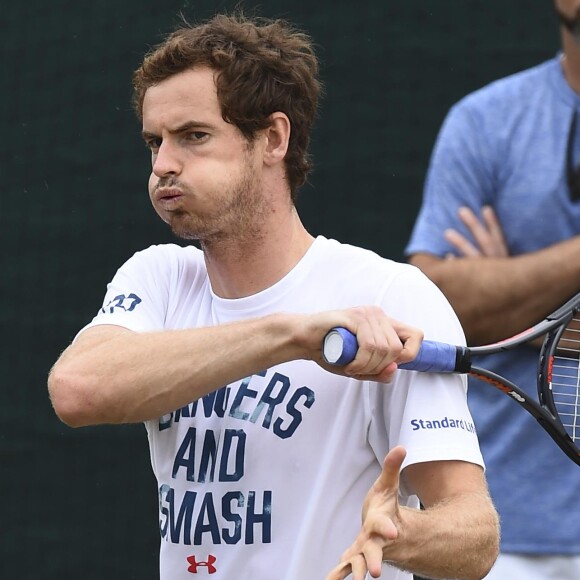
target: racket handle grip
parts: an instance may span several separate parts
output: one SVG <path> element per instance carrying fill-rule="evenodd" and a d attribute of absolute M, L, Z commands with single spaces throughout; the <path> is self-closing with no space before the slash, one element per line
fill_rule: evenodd
<path fill-rule="evenodd" d="M 408 362 L 399 364 L 397 368 L 424 372 L 469 372 L 470 368 L 469 351 L 465 348 L 434 341 L 424 340 L 415 359 Z M 330 330 L 324 338 L 322 352 L 327 363 L 339 366 L 343 366 L 355 359 L 358 348 L 358 343 L 355 335 L 345 328 L 337 327 Z"/>

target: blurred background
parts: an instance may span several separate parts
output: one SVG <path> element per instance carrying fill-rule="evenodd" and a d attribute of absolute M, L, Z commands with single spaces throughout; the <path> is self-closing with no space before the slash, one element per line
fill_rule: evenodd
<path fill-rule="evenodd" d="M 51 408 L 46 389 L 46 376 L 53 362 L 100 306 L 106 284 L 119 266 L 139 248 L 175 240 L 150 207 L 146 190 L 150 158 L 140 139 L 140 128 L 130 108 L 131 74 L 145 51 L 177 23 L 180 11 L 191 21 L 234 8 L 239 2 L 200 0 L 94 0 L 86 2 L 32 0 L 6 3 L 0 12 L 0 56 L 2 64 L 0 164 L 1 322 L 4 338 L 1 349 L 0 428 L 0 577 L 22 580 L 155 580 L 158 544 L 156 488 L 150 467 L 145 431 L 142 425 L 71 430 L 59 423 Z M 436 133 L 449 107 L 467 93 L 495 79 L 548 59 L 559 49 L 558 29 L 551 2 L 535 0 L 382 0 L 355 2 L 351 0 L 248 0 L 240 4 L 250 14 L 288 18 L 315 38 L 326 89 L 312 143 L 315 171 L 299 197 L 298 208 L 310 232 L 370 248 L 389 258 L 400 259 L 420 203 L 424 177 Z"/>

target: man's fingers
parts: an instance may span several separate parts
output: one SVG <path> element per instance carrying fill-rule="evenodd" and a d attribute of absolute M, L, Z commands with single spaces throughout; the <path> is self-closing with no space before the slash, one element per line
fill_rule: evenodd
<path fill-rule="evenodd" d="M 392 518 L 396 515 L 398 508 L 399 473 L 406 454 L 406 449 L 400 445 L 390 450 L 384 460 L 381 474 L 369 491 L 365 500 L 363 508 L 363 527 L 356 540 L 344 553 L 341 559 L 341 563 L 327 576 L 326 580 L 342 580 L 352 573 L 352 580 L 364 580 L 368 572 L 372 578 L 380 578 L 382 570 L 383 549 L 398 537 L 398 532 Z"/>
<path fill-rule="evenodd" d="M 494 241 L 494 252 L 496 257 L 507 257 L 509 253 L 501 225 L 495 213 L 494 209 L 490 206 L 484 206 L 482 209 L 482 217 L 492 238 Z"/>
<path fill-rule="evenodd" d="M 352 376 L 361 381 L 371 381 L 375 382 L 388 384 L 392 381 L 397 370 L 397 363 L 393 362 L 383 368 L 379 373 L 371 374 L 357 374 Z"/>
<path fill-rule="evenodd" d="M 344 580 L 350 574 L 352 569 L 349 562 L 343 562 L 333 569 L 327 576 L 325 580 Z"/>
<path fill-rule="evenodd" d="M 451 245 L 455 247 L 459 254 L 464 257 L 477 257 L 481 256 L 481 252 L 464 236 L 454 229 L 447 229 L 444 233 L 444 237 Z"/>
<path fill-rule="evenodd" d="M 423 340 L 424 334 L 422 330 L 407 326 L 402 325 L 395 320 L 390 320 L 393 328 L 399 337 L 402 343 L 402 348 L 397 358 L 397 362 L 408 362 L 416 358 Z"/>
<path fill-rule="evenodd" d="M 488 257 L 505 257 L 509 254 L 501 225 L 492 207 L 486 205 L 481 208 L 481 220 L 470 208 L 464 207 L 459 208 L 458 213 L 458 217 L 467 228 L 473 237 L 476 246 L 473 245 L 460 234 L 454 231 L 450 232 L 450 236 L 444 236 L 466 257 L 473 257 L 477 255 L 482 255 Z"/>
<path fill-rule="evenodd" d="M 397 360 L 403 348 L 403 344 L 389 318 L 383 315 L 369 318 L 364 325 L 361 325 L 357 331 L 358 351 L 356 359 L 345 370 L 350 374 L 359 378 L 363 376 L 372 376 L 382 375 L 384 371 L 386 376 L 390 377 L 396 369 L 393 363 Z"/>
<path fill-rule="evenodd" d="M 352 575 L 352 580 L 364 580 L 368 570 L 365 559 L 361 553 L 355 554 L 347 558 L 336 567 L 327 575 L 326 580 L 342 580 Z"/>
<path fill-rule="evenodd" d="M 364 548 L 363 553 L 366 567 L 373 578 L 377 578 L 380 577 L 382 570 L 382 560 L 383 552 L 381 544 L 375 541 L 367 541 Z"/>
<path fill-rule="evenodd" d="M 423 337 L 423 331 L 393 319 L 386 315 L 384 311 L 377 307 L 365 306 L 350 309 L 344 312 L 343 320 L 337 319 L 334 325 L 344 327 L 356 335 L 357 351 L 353 361 L 340 368 L 334 368 L 323 360 L 317 361 L 324 368 L 333 372 L 362 380 L 372 380 L 380 382 L 391 382 L 397 367 L 397 363 L 413 360 L 418 353 Z"/>
<path fill-rule="evenodd" d="M 352 580 L 364 580 L 368 570 L 367 564 L 365 559 L 361 553 L 351 558 Z"/>
<path fill-rule="evenodd" d="M 478 246 L 480 251 L 485 255 L 489 255 L 495 251 L 494 240 L 487 228 L 479 219 L 471 209 L 466 207 L 461 207 L 458 211 L 458 215 L 460 219 L 469 230 Z"/>
<path fill-rule="evenodd" d="M 382 472 L 374 486 L 378 486 L 378 491 L 394 491 L 397 495 L 399 487 L 399 476 L 401 467 L 406 455 L 406 451 L 404 447 L 400 446 L 396 446 L 389 451 L 384 460 Z"/>

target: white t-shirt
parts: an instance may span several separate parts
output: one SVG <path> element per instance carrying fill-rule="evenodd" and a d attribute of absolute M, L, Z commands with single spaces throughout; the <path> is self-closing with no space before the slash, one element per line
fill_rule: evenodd
<path fill-rule="evenodd" d="M 399 370 L 391 385 L 358 381 L 328 373 L 313 362 L 300 360 L 282 364 L 226 386 L 164 417 L 146 423 L 153 469 L 158 483 L 161 539 L 160 568 L 161 580 L 183 580 L 211 575 L 216 580 L 321 580 L 338 563 L 341 553 L 352 543 L 360 527 L 362 500 L 379 473 L 387 449 L 401 443 L 407 450 L 405 465 L 432 460 L 456 459 L 483 465 L 476 434 L 466 402 L 466 382 L 464 376 L 436 375 Z M 121 267 L 110 284 L 101 310 L 89 326 L 112 323 L 140 332 L 208 326 L 282 311 L 307 313 L 362 305 L 379 305 L 393 317 L 423 329 L 427 338 L 465 344 L 458 320 L 440 291 L 415 267 L 386 260 L 369 251 L 318 237 L 302 260 L 277 284 L 255 295 L 239 299 L 223 299 L 212 293 L 202 253 L 198 248 L 162 244 L 137 253 Z M 402 478 L 401 499 L 403 505 L 418 506 L 417 499 Z M 401 580 L 413 577 L 384 564 L 383 580 Z"/>

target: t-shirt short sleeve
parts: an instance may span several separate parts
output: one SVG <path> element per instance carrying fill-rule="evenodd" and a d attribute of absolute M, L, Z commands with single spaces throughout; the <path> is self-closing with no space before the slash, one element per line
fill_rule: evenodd
<path fill-rule="evenodd" d="M 139 333 L 164 329 L 170 300 L 171 287 L 180 269 L 179 253 L 183 248 L 169 244 L 153 246 L 136 253 L 119 268 L 107 288 L 102 305 L 91 322 L 82 329 L 77 335 L 89 328 L 100 325 L 117 325 Z"/>

